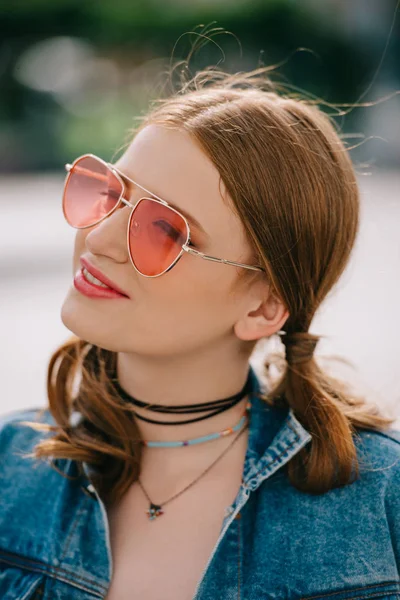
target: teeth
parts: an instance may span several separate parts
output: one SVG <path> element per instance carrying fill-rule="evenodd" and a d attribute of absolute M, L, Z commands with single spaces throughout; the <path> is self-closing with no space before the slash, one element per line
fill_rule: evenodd
<path fill-rule="evenodd" d="M 90 282 L 94 284 L 107 289 L 111 289 L 110 287 L 106 285 L 102 282 L 89 273 L 84 267 L 82 270 L 82 271 L 85 278 L 86 279 Z"/>

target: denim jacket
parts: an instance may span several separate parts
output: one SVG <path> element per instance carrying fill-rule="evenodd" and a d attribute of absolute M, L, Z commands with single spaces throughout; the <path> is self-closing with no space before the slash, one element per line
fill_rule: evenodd
<path fill-rule="evenodd" d="M 384 433 L 359 429 L 354 438 L 361 465 L 359 479 L 350 484 L 319 495 L 299 491 L 290 484 L 284 465 L 311 440 L 311 435 L 302 426 L 288 407 L 271 407 L 254 394 L 263 389 L 252 368 L 251 419 L 241 487 L 233 503 L 227 510 L 218 539 L 198 584 L 193 600 L 295 600 L 400 599 L 400 432 L 391 428 Z M 52 435 L 21 426 L 18 421 L 33 420 L 54 423 L 49 411 L 13 411 L 0 420 L 0 600 L 91 600 L 105 598 L 111 580 L 112 566 L 107 517 L 104 506 L 90 480 L 90 469 L 85 465 L 85 476 L 77 480 L 64 477 L 46 461 L 23 457 L 41 437 Z M 71 475 L 77 475 L 76 462 L 64 459 L 57 461 L 58 468 Z"/>

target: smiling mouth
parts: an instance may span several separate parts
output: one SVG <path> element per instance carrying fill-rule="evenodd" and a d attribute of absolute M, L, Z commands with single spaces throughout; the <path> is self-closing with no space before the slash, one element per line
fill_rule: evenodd
<path fill-rule="evenodd" d="M 103 288 L 116 291 L 112 288 L 108 286 L 95 277 L 84 267 L 82 267 L 82 273 L 84 277 L 88 282 Z"/>

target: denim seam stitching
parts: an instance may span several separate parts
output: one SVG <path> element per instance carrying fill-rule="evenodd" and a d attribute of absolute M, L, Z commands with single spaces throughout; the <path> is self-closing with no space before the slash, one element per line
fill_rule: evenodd
<path fill-rule="evenodd" d="M 311 600 L 314 598 L 326 597 L 330 597 L 344 593 L 351 592 L 356 592 L 360 590 L 362 591 L 368 589 L 387 586 L 388 585 L 394 585 L 392 584 L 398 585 L 400 581 L 389 581 L 378 584 L 370 585 L 357 588 L 350 589 L 327 593 L 329 594 L 322 594 L 324 595 L 319 594 L 302 598 L 302 600 Z M 398 587 L 396 592 L 395 590 L 394 593 L 398 593 L 400 591 Z M 362 597 L 356 597 L 357 600 L 362 600 Z M 367 598 L 373 597 L 370 595 L 366 596 Z"/>
<path fill-rule="evenodd" d="M 54 580 L 54 578 L 52 570 L 42 569 L 33 565 L 22 566 L 4 558 L 0 558 L 0 562 L 7 564 L 15 568 L 15 567 L 28 570 L 29 571 L 47 576 Z M 62 576 L 57 577 L 57 580 L 89 593 L 94 594 L 100 598 L 102 598 L 101 592 L 94 590 L 79 584 L 73 580 L 65 578 L 61 575 Z M 106 591 L 106 588 L 103 589 Z M 40 563 L 37 564 L 40 565 Z"/>
<path fill-rule="evenodd" d="M 24 568 L 33 570 L 35 567 L 35 572 L 44 574 L 54 578 L 59 573 L 61 577 L 64 575 L 63 581 L 69 582 L 74 585 L 79 586 L 79 581 L 97 586 L 105 590 L 108 589 L 95 579 L 90 579 L 84 576 L 79 576 L 79 580 L 77 582 L 74 578 L 69 579 L 73 574 L 69 570 L 62 567 L 54 567 L 38 560 L 31 558 L 27 559 L 26 557 L 17 555 L 19 560 L 15 561 L 3 557 L 4 554 L 11 557 L 14 556 L 3 550 L 0 551 L 0 562 L 2 561 L 12 566 Z"/>
<path fill-rule="evenodd" d="M 0 562 L 3 561 L 15 566 L 19 566 L 22 562 L 22 568 L 27 568 L 29 569 L 31 565 L 37 565 L 40 573 L 41 572 L 53 577 L 56 572 L 60 573 L 62 572 L 66 575 L 71 575 L 71 572 L 69 570 L 62 567 L 54 567 L 43 562 L 33 559 L 18 555 L 15 555 L 20 560 L 16 561 L 12 561 L 13 554 L 0 550 Z M 98 583 L 96 579 L 90 579 L 81 575 L 81 580 L 91 584 L 95 584 L 105 587 Z M 12 557 L 8 560 L 1 555 Z"/>
<path fill-rule="evenodd" d="M 237 558 L 238 562 L 238 600 L 240 600 L 241 596 L 241 571 L 242 567 L 241 563 L 242 549 L 242 519 L 241 517 L 237 519 L 238 533 L 238 554 Z"/>
<path fill-rule="evenodd" d="M 78 523 L 80 518 L 87 510 L 87 506 L 89 503 L 89 498 L 85 497 L 81 507 L 77 512 L 77 513 L 68 536 L 65 543 L 63 552 L 60 557 L 59 561 L 59 565 L 55 568 L 53 582 L 54 587 L 54 581 L 57 577 L 57 573 L 59 573 L 62 568 L 61 566 L 62 562 L 66 556 L 72 541 L 73 536 L 77 528 Z M 87 581 L 90 585 L 90 583 L 99 584 L 95 580 L 91 580 L 85 577 L 79 577 L 83 581 Z M 63 569 L 66 574 L 70 574 L 68 570 Z"/>
<path fill-rule="evenodd" d="M 383 596 L 382 592 L 378 592 L 366 595 L 361 596 L 357 596 L 354 600 L 368 600 L 371 598 L 382 598 L 387 599 L 388 597 L 387 593 L 388 594 L 392 597 L 392 593 L 390 590 L 389 592 L 385 591 Z M 393 595 L 394 595 L 398 596 L 398 592 L 393 592 Z"/>
<path fill-rule="evenodd" d="M 399 596 L 398 592 L 387 591 L 381 592 L 377 591 L 370 594 L 359 596 L 355 596 L 351 598 L 348 598 L 348 600 L 368 600 L 372 598 L 383 598 L 385 599 L 393 595 Z M 316 597 L 320 598 L 324 598 L 329 596 L 329 593 L 328 595 L 318 596 Z M 307 599 L 305 598 L 301 600 L 308 600 L 309 598 L 308 596 Z M 353 590 L 348 590 L 349 593 Z M 347 593 L 346 591 L 343 593 Z"/>

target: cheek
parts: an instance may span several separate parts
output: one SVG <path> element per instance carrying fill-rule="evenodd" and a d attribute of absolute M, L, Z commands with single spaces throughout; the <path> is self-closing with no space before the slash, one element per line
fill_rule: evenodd
<path fill-rule="evenodd" d="M 235 268 L 231 266 L 208 263 L 199 258 L 193 257 L 186 261 L 182 260 L 168 273 L 158 279 L 147 281 L 143 290 L 146 300 L 142 308 L 146 310 L 148 316 L 155 323 L 171 331 L 194 332 L 209 334 L 212 330 L 216 332 L 225 330 L 233 324 L 237 307 L 233 297 L 230 293 L 236 274 Z"/>

